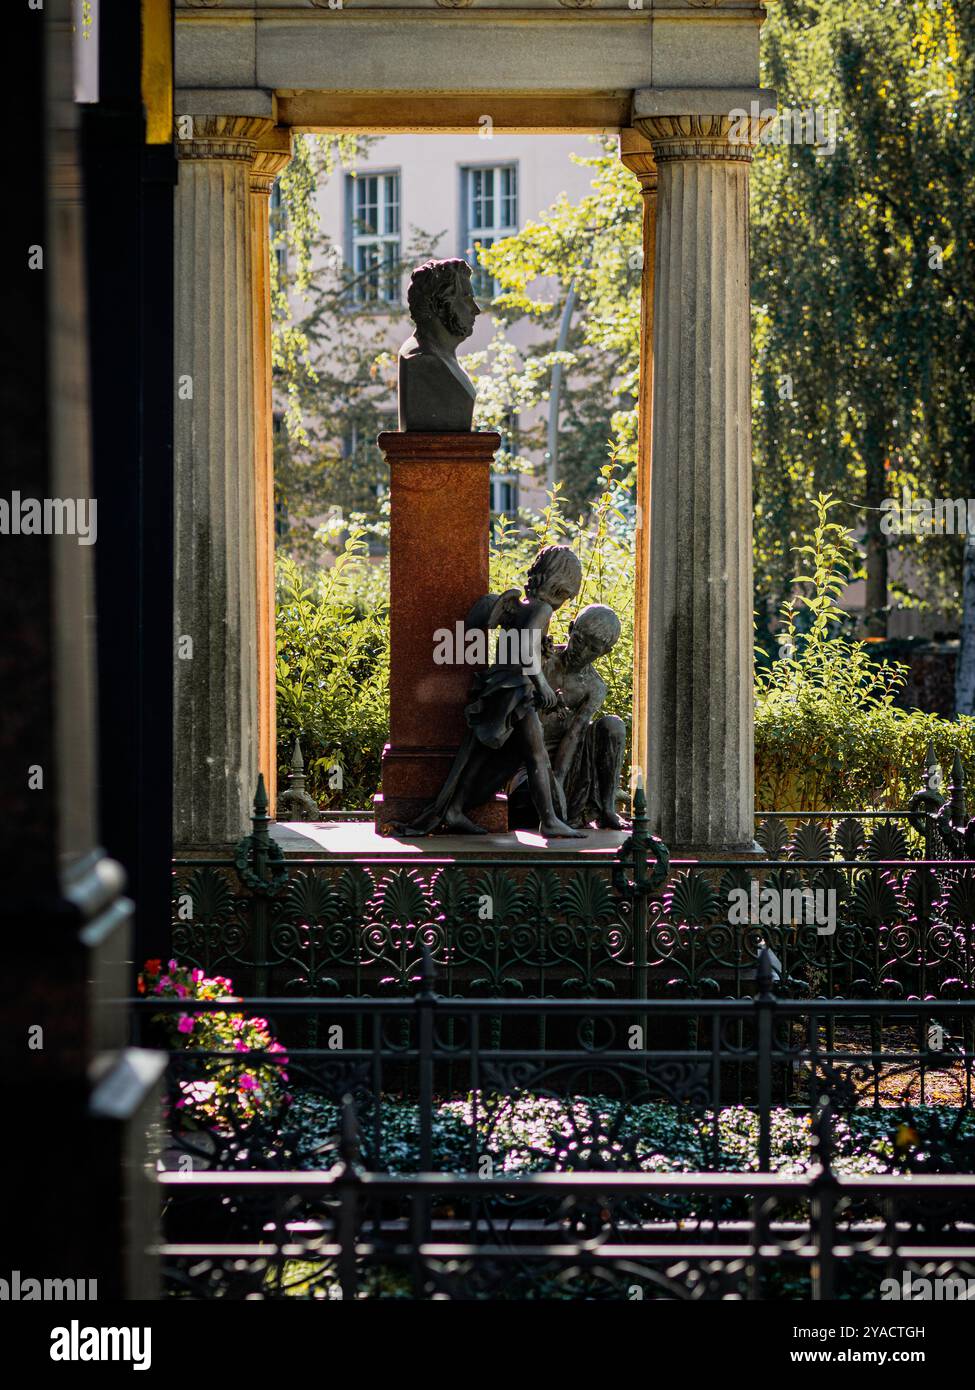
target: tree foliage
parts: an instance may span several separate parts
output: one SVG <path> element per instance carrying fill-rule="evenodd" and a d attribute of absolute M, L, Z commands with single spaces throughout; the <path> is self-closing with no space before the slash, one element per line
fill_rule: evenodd
<path fill-rule="evenodd" d="M 553 366 L 561 361 L 565 383 L 561 404 L 558 476 L 563 506 L 573 515 L 588 505 L 597 490 L 601 470 L 611 456 L 631 476 L 635 461 L 636 403 L 639 375 L 639 329 L 642 252 L 641 196 L 637 180 L 622 166 L 614 149 L 605 148 L 592 156 L 573 156 L 574 162 L 592 169 L 592 191 L 576 203 L 563 194 L 539 218 L 480 253 L 480 260 L 499 283 L 500 291 L 492 304 L 498 330 L 488 352 L 464 360 L 477 381 L 485 424 L 495 423 L 506 411 L 547 402 Z M 525 354 L 514 349 L 506 330 L 515 319 L 528 319 L 544 331 Z M 556 351 L 558 332 L 570 285 L 574 288 L 577 307 L 565 352 Z M 528 442 L 539 452 L 545 447 L 543 419 Z"/>
<path fill-rule="evenodd" d="M 869 630 L 886 630 L 888 539 L 880 531 L 879 503 L 907 486 L 924 496 L 943 496 L 965 486 L 973 442 L 972 363 L 975 358 L 975 284 L 972 277 L 975 152 L 972 143 L 973 10 L 970 0 L 885 0 L 852 8 L 843 0 L 785 0 L 771 8 L 763 37 L 765 81 L 777 91 L 779 107 L 835 109 L 839 136 L 832 154 L 807 144 L 770 145 L 754 160 L 752 234 L 756 538 L 758 571 L 773 577 L 771 600 L 784 586 L 807 498 L 831 489 L 848 503 L 846 520 L 866 532 Z M 939 574 L 945 599 L 958 594 L 960 545 L 928 538 L 922 558 L 927 578 Z"/>
<path fill-rule="evenodd" d="M 929 741 L 944 769 L 950 768 L 956 750 L 961 752 L 968 776 L 975 767 L 975 719 L 963 718 L 954 723 L 936 715 L 898 709 L 893 701 L 905 678 L 905 668 L 894 662 L 874 663 L 867 642 L 852 639 L 847 632 L 849 618 L 837 601 L 859 561 L 851 531 L 831 517 L 840 507 L 839 500 L 822 494 L 815 502 L 816 521 L 809 543 L 794 547 L 803 569 L 791 580 L 795 590 L 783 604 L 775 654 L 758 667 L 755 689 L 755 769 L 756 807 L 761 810 L 811 810 L 904 807 L 910 794 L 920 788 Z"/>
<path fill-rule="evenodd" d="M 777 91 L 779 108 L 837 110 L 838 140 L 831 155 L 808 144 L 761 144 L 755 151 L 752 175 L 752 261 L 756 597 L 765 615 L 773 615 L 791 581 L 791 550 L 800 535 L 810 498 L 829 490 L 848 503 L 847 522 L 865 532 L 874 631 L 883 630 L 887 604 L 887 539 L 879 530 L 879 501 L 906 485 L 926 496 L 960 495 L 975 464 L 975 407 L 971 379 L 975 350 L 973 69 L 975 10 L 971 0 L 883 0 L 851 7 L 846 0 L 781 0 L 770 8 L 763 34 L 764 81 Z M 580 300 L 563 417 L 563 446 L 578 471 L 567 490 L 573 501 L 588 496 L 609 435 L 619 460 L 633 460 L 639 333 L 640 194 L 637 181 L 609 150 L 593 158 L 593 192 L 575 205 L 564 198 L 516 235 L 496 243 L 480 257 L 500 283 L 501 337 L 516 314 L 552 325 L 572 283 Z M 927 583 L 937 577 L 942 603 L 957 598 L 961 552 L 957 541 L 927 537 L 922 558 Z M 543 358 L 534 380 L 536 400 L 545 400 L 553 358 Z M 512 364 L 501 355 L 500 396 Z M 917 541 L 893 537 L 889 543 L 907 548 Z"/>

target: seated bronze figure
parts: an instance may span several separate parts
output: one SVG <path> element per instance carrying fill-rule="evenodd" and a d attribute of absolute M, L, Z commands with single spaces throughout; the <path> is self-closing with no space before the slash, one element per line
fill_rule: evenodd
<path fill-rule="evenodd" d="M 555 545 L 541 549 L 530 568 L 522 601 L 516 589 L 481 599 L 468 616 L 467 628 L 499 629 L 499 651 L 503 658 L 474 677 L 471 700 L 465 710 L 468 731 L 438 798 L 405 834 L 429 834 L 442 827 L 448 831 L 472 834 L 486 833 L 465 814 L 503 790 L 519 767 L 524 767 L 529 792 L 543 836 L 577 838 L 583 833 L 561 820 L 553 798 L 558 797 L 539 713 L 554 708 L 558 700 L 541 667 L 540 656 L 553 612 L 578 595 L 582 579 L 580 559 L 567 547 Z"/>
<path fill-rule="evenodd" d="M 607 606 L 596 604 L 585 607 L 570 626 L 568 642 L 550 647 L 542 662 L 546 680 L 558 695 L 557 704 L 540 712 L 546 746 L 559 790 L 556 794 L 567 822 L 575 828 L 593 823 L 600 828 L 623 829 L 627 826 L 615 808 L 626 748 L 626 728 L 618 715 L 597 716 L 605 700 L 608 688 L 591 663 L 608 653 L 620 637 L 620 618 Z M 509 785 L 509 823 L 514 827 L 528 823 L 531 815 L 526 776 L 522 768 Z"/>

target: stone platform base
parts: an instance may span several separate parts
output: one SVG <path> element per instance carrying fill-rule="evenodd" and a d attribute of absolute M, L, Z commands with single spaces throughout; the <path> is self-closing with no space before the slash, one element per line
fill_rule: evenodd
<path fill-rule="evenodd" d="M 358 859 L 401 859 L 406 857 L 465 860 L 550 857 L 554 860 L 612 859 L 627 836 L 623 831 L 591 830 L 584 839 L 547 839 L 534 832 L 524 830 L 479 836 L 442 834 L 410 838 L 380 834 L 371 821 L 272 823 L 269 828 L 271 836 L 281 847 L 287 857 L 312 857 Z"/>
<path fill-rule="evenodd" d="M 388 797 L 378 793 L 373 799 L 375 822 L 378 833 L 384 837 L 396 834 L 394 827 L 410 824 L 429 808 L 431 798 L 394 796 Z M 508 831 L 507 799 L 506 795 L 497 795 L 489 802 L 468 812 L 469 819 L 492 834 L 504 834 Z"/>
<path fill-rule="evenodd" d="M 768 859 L 768 853 L 756 842 L 746 845 L 722 846 L 677 846 L 671 850 L 671 862 L 685 861 L 708 862 L 721 862 L 735 861 L 748 862 Z"/>

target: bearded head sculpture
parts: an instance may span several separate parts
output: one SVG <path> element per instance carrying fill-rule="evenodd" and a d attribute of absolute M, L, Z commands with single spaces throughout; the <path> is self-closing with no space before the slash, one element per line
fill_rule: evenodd
<path fill-rule="evenodd" d="M 438 321 L 448 333 L 460 342 L 471 336 L 479 309 L 474 299 L 472 288 L 472 268 L 465 260 L 453 258 L 439 261 L 429 261 L 412 271 L 408 293 L 408 307 L 417 329 L 422 331 L 434 320 Z"/>
<path fill-rule="evenodd" d="M 427 262 L 412 272 L 408 293 L 408 305 L 416 330 L 399 352 L 399 422 L 401 431 L 466 432 L 471 429 L 475 391 L 473 385 L 456 358 L 457 346 L 472 335 L 479 309 L 472 291 L 472 267 L 465 261 L 457 258 Z"/>

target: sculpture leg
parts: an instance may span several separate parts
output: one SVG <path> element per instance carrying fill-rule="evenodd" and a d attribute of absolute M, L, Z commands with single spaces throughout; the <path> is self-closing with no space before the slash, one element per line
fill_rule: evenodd
<path fill-rule="evenodd" d="M 563 822 L 556 815 L 553 803 L 551 768 L 541 723 L 535 711 L 520 721 L 517 734 L 520 742 L 532 798 L 540 819 L 540 831 L 543 835 L 562 838 L 582 838 L 586 832 L 574 829 Z"/>
<path fill-rule="evenodd" d="M 625 754 L 626 732 L 624 723 L 617 715 L 606 715 L 597 720 L 593 729 L 596 792 L 600 824 L 605 828 L 624 829 L 626 824 L 616 812 L 616 792 L 619 787 Z"/>
<path fill-rule="evenodd" d="M 483 834 L 487 832 L 468 818 L 465 813 L 465 808 L 477 805 L 488 797 L 478 795 L 478 787 L 489 774 L 489 750 L 478 744 L 472 753 L 466 767 L 444 812 L 443 819 L 444 828 L 450 832 L 474 834 Z"/>

